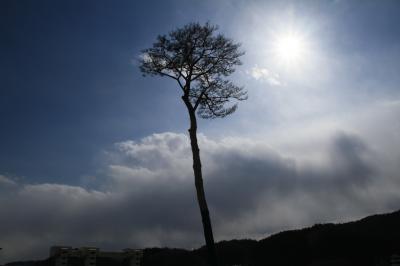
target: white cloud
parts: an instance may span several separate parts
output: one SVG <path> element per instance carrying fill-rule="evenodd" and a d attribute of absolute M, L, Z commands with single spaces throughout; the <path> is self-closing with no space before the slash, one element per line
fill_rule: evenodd
<path fill-rule="evenodd" d="M 16 182 L 11 179 L 6 177 L 7 176 L 1 175 L 0 176 L 0 186 L 12 186 L 16 185 Z"/>
<path fill-rule="evenodd" d="M 273 86 L 278 86 L 282 85 L 282 83 L 278 74 L 271 71 L 265 68 L 258 67 L 256 64 L 251 70 L 247 72 L 250 76 L 259 81 L 263 81 L 268 83 Z"/>

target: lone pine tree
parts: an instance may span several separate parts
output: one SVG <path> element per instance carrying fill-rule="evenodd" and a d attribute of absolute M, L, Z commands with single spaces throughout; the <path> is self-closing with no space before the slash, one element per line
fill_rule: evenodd
<path fill-rule="evenodd" d="M 196 114 L 202 118 L 221 118 L 233 113 L 237 108 L 237 101 L 247 100 L 247 93 L 242 87 L 238 87 L 226 78 L 235 71 L 235 66 L 242 64 L 238 57 L 244 54 L 239 48 L 238 44 L 220 34 L 216 33 L 217 27 L 207 23 L 203 26 L 198 23 L 190 23 L 171 32 L 167 35 L 160 35 L 152 47 L 142 51 L 142 57 L 140 61 L 140 69 L 143 74 L 163 76 L 174 79 L 182 91 L 182 99 L 188 111 L 190 122 L 189 134 L 191 143 L 194 176 L 198 202 L 201 214 L 209 261 L 210 265 L 214 266 L 218 265 L 209 213 L 204 190 L 200 154 L 197 138 L 197 119 Z"/>

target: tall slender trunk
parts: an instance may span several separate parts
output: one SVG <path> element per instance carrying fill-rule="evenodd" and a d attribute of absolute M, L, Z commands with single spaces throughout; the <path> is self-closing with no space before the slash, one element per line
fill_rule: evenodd
<path fill-rule="evenodd" d="M 208 258 L 210 266 L 218 266 L 218 264 L 211 223 L 208 207 L 206 200 L 203 184 L 202 171 L 201 167 L 200 150 L 198 145 L 197 136 L 197 122 L 195 112 L 188 98 L 182 97 L 188 110 L 190 119 L 190 124 L 189 133 L 193 158 L 193 168 L 195 181 L 195 185 L 197 194 L 197 199 L 199 206 L 201 214 L 204 234 L 205 239 L 207 248 Z"/>

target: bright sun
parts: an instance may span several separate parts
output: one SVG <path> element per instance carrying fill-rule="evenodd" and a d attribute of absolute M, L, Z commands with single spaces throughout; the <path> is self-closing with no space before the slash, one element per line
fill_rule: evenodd
<path fill-rule="evenodd" d="M 278 60 L 285 64 L 297 64 L 304 60 L 304 55 L 306 51 L 306 46 L 304 38 L 298 34 L 294 33 L 287 33 L 276 37 L 275 46 L 275 52 Z"/>

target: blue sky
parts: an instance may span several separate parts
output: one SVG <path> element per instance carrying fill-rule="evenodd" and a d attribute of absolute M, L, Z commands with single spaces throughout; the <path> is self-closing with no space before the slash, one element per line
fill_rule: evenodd
<path fill-rule="evenodd" d="M 232 80 L 248 89 L 249 99 L 240 103 L 238 111 L 230 117 L 199 122 L 206 183 L 214 216 L 217 240 L 238 237 L 259 238 L 280 230 L 326 221 L 341 221 L 400 208 L 398 168 L 399 154 L 400 76 L 400 3 L 396 1 L 101 1 L 27 1 L 0 1 L 0 76 L 0 190 L 11 207 L 0 208 L 6 234 L 0 234 L 0 243 L 11 243 L 4 251 L 4 261 L 21 258 L 44 257 L 50 244 L 93 245 L 114 249 L 130 246 L 169 245 L 192 248 L 202 244 L 196 205 L 192 197 L 192 181 L 186 134 L 188 119 L 177 86 L 172 80 L 142 76 L 137 65 L 141 50 L 150 46 L 157 36 L 191 22 L 218 24 L 220 32 L 240 43 L 246 53 Z M 282 38 L 290 32 L 300 36 L 302 49 L 296 60 L 285 60 L 276 50 Z M 165 214 L 148 211 L 159 207 L 156 200 L 173 203 L 194 216 L 186 223 L 171 217 L 164 222 Z M 120 229 L 108 229 L 106 218 L 88 233 L 84 230 L 95 218 L 112 215 L 120 220 Z M 131 217 L 123 212 L 133 207 L 144 217 L 134 223 L 138 229 L 129 229 Z M 53 216 L 44 233 L 36 211 Z M 25 217 L 32 222 L 26 227 L 20 217 L 28 201 L 31 205 Z M 249 201 L 229 203 L 232 191 Z M 18 253 L 14 244 L 23 240 L 28 244 Z M 82 232 L 82 239 L 69 239 L 70 232 Z M 84 211 L 94 206 L 98 211 L 88 218 Z M 42 203 L 52 200 L 62 208 Z M 62 231 L 56 224 L 69 223 Z M 121 206 L 121 212 L 115 212 L 113 206 Z M 124 230 L 133 230 L 127 238 Z M 47 235 L 44 242 L 38 237 Z"/>
<path fill-rule="evenodd" d="M 397 98 L 399 33 L 398 3 L 389 1 L 383 3 L 330 1 L 293 3 L 285 1 L 279 3 L 250 1 L 221 1 L 217 3 L 196 1 L 175 1 L 145 4 L 133 1 L 120 1 L 117 5 L 103 1 L 24 1 L 18 2 L 4 1 L 2 11 L 2 61 L 1 120 L 4 124 L 1 134 L 1 171 L 10 175 L 23 176 L 29 181 L 56 180 L 73 184 L 79 176 L 86 175 L 95 170 L 96 155 L 114 142 L 126 139 L 136 139 L 155 132 L 171 131 L 180 132 L 186 129 L 186 118 L 173 83 L 158 79 L 142 78 L 133 62 L 140 51 L 150 45 L 156 36 L 191 21 L 208 21 L 220 25 L 221 30 L 242 44 L 247 53 L 244 66 L 239 69 L 243 72 L 257 65 L 268 68 L 273 62 L 261 47 L 269 46 L 267 32 L 284 28 L 286 23 L 295 25 L 311 36 L 325 61 L 323 67 L 333 75 L 323 85 L 325 90 L 332 90 L 319 97 L 329 97 L 329 102 L 340 101 L 341 105 L 357 103 L 366 105 L 375 98 Z M 202 131 L 215 133 L 227 131 L 234 135 L 258 131 L 259 114 L 264 112 L 263 119 L 267 127 L 279 122 L 274 110 L 259 105 L 248 111 L 250 103 L 243 103 L 247 111 L 223 121 L 213 121 L 203 126 Z M 268 84 L 256 84 L 238 75 L 252 99 L 252 87 L 263 86 L 266 105 L 279 109 L 275 99 L 271 99 Z M 295 95 L 299 88 L 292 87 L 318 86 L 314 79 L 316 69 L 302 78 L 308 81 L 296 80 L 289 84 L 288 94 Z M 237 134 L 235 125 L 243 120 L 249 120 L 257 124 Z M 312 90 L 304 92 L 306 97 L 314 97 Z M 333 63 L 339 64 L 331 68 L 324 65 Z M 288 72 L 284 78 L 290 78 L 292 73 Z"/>

